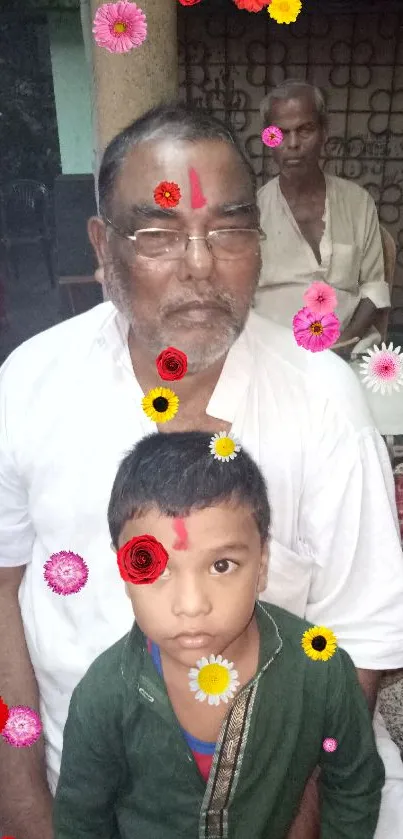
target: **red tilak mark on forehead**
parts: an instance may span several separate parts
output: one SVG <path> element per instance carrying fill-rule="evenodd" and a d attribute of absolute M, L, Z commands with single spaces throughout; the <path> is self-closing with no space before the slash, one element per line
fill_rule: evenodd
<path fill-rule="evenodd" d="M 188 546 L 188 535 L 185 523 L 182 518 L 174 518 L 173 526 L 178 538 L 174 544 L 172 549 L 179 550 L 186 550 Z"/>
<path fill-rule="evenodd" d="M 191 205 L 192 209 L 197 209 L 201 208 L 206 205 L 207 201 L 203 194 L 200 182 L 199 177 L 195 169 L 191 168 L 189 170 L 189 175 L 191 190 Z"/>

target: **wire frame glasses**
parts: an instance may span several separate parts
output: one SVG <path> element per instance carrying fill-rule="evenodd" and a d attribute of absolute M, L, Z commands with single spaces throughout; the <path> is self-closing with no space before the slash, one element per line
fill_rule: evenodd
<path fill-rule="evenodd" d="M 107 222 L 117 234 L 133 243 L 136 255 L 155 260 L 180 260 L 185 256 L 189 242 L 198 241 L 205 241 L 213 257 L 218 260 L 236 260 L 251 255 L 258 255 L 260 248 L 260 242 L 266 239 L 266 234 L 259 228 L 231 228 L 211 231 L 204 236 L 190 236 L 186 232 L 172 229 L 154 228 L 141 229 L 130 235 L 124 234 L 115 227 L 107 218 Z"/>

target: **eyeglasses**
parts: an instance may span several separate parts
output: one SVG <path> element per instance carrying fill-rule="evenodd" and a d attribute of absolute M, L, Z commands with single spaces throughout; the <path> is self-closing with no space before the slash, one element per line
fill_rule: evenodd
<path fill-rule="evenodd" d="M 136 254 L 150 259 L 163 260 L 179 260 L 185 257 L 189 241 L 205 241 L 214 259 L 232 261 L 250 255 L 258 255 L 260 242 L 267 238 L 265 233 L 259 228 L 233 228 L 210 231 L 206 236 L 191 236 L 182 231 L 170 229 L 154 228 L 141 229 L 130 235 L 122 233 L 109 219 L 104 219 L 112 228 L 116 234 L 134 243 Z"/>

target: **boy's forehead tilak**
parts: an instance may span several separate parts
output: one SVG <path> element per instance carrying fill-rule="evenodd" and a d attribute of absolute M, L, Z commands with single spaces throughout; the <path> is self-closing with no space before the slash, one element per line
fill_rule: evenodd
<path fill-rule="evenodd" d="M 184 519 L 180 517 L 175 517 L 173 521 L 173 527 L 177 538 L 173 546 L 173 550 L 186 550 L 188 547 L 188 533 Z"/>

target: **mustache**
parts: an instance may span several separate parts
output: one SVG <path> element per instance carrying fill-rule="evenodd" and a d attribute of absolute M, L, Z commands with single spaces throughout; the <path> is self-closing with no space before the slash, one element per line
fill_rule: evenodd
<path fill-rule="evenodd" d="M 217 292 L 216 294 L 205 296 L 196 295 L 192 293 L 187 294 L 183 294 L 179 297 L 170 299 L 164 303 L 164 305 L 160 310 L 160 314 L 164 316 L 176 311 L 179 309 L 193 305 L 208 306 L 210 305 L 224 310 L 232 314 L 235 308 L 235 299 L 231 294 L 224 292 Z"/>

